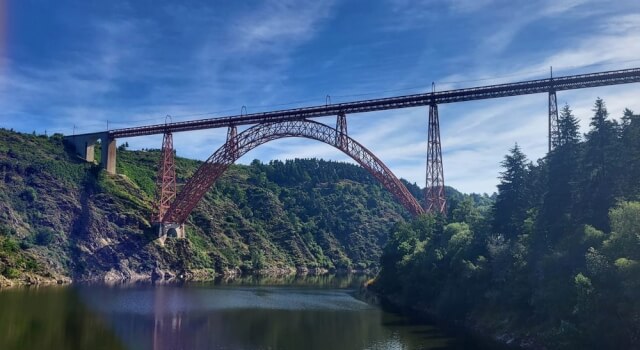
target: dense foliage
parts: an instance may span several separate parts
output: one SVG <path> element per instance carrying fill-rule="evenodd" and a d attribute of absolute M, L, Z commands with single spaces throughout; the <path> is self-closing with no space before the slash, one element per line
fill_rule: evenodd
<path fill-rule="evenodd" d="M 374 286 L 387 298 L 400 304 L 424 310 L 441 318 L 462 323 L 486 334 L 492 334 L 503 339 L 519 339 L 520 344 L 556 348 L 635 349 L 640 346 L 640 117 L 627 109 L 619 122 L 610 119 L 603 100 L 597 99 L 589 130 L 583 140 L 578 131 L 578 122 L 567 105 L 561 111 L 559 146 L 535 164 L 528 161 L 517 144 L 504 159 L 495 203 L 488 209 L 466 204 L 452 210 L 447 218 L 423 217 L 409 223 L 400 223 L 393 230 L 382 257 L 382 270 Z"/>

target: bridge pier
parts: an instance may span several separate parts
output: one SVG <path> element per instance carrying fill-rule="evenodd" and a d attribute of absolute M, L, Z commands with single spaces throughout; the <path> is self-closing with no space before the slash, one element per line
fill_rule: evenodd
<path fill-rule="evenodd" d="M 101 147 L 101 167 L 111 174 L 116 174 L 116 149 L 117 151 L 116 143 L 116 139 L 107 137 L 101 140 L 102 149 Z"/>
<path fill-rule="evenodd" d="M 116 173 L 116 138 L 110 137 L 108 132 L 103 132 L 101 133 L 86 134 L 69 136 L 65 137 L 65 141 L 73 145 L 78 155 L 87 162 L 94 162 L 95 158 L 94 154 L 95 150 L 95 145 L 100 139 L 101 145 L 101 158 L 100 163 L 101 167 L 109 173 L 114 174 Z"/>
<path fill-rule="evenodd" d="M 238 147 L 237 132 L 237 128 L 235 125 L 231 125 L 228 127 L 226 143 L 230 145 L 229 150 L 230 155 L 233 159 L 238 158 Z"/>
<path fill-rule="evenodd" d="M 174 154 L 172 133 L 167 131 L 164 135 L 163 140 L 162 150 L 158 166 L 158 170 L 156 178 L 156 203 L 155 212 L 153 213 L 152 222 L 163 222 L 164 216 L 171 204 L 177 193 L 176 176 Z"/>
<path fill-rule="evenodd" d="M 434 213 L 444 215 L 447 213 L 444 180 L 444 175 L 442 159 L 439 125 L 439 121 L 438 108 L 437 104 L 430 104 L 429 109 L 428 140 L 427 153 L 426 179 L 425 198 L 426 213 Z"/>
<path fill-rule="evenodd" d="M 548 139 L 549 147 L 548 151 L 550 152 L 554 149 L 559 145 L 559 120 L 557 104 L 557 98 L 555 90 L 549 90 L 549 101 L 548 105 L 549 115 L 548 125 L 549 131 Z"/>
<path fill-rule="evenodd" d="M 336 122 L 336 143 L 339 148 L 348 147 L 348 135 L 347 126 L 346 113 L 342 112 L 338 114 Z"/>

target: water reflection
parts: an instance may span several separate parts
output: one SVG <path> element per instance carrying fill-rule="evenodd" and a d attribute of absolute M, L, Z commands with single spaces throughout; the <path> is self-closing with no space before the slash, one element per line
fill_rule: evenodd
<path fill-rule="evenodd" d="M 40 288 L 0 290 L 0 349 L 125 349 L 115 335 L 100 318 L 88 310 L 79 300 L 69 287 L 49 287 Z"/>
<path fill-rule="evenodd" d="M 39 348 L 84 349 L 306 349 L 450 349 L 460 345 L 455 340 L 446 337 L 437 329 L 427 325 L 415 325 L 352 297 L 353 289 L 345 288 L 358 283 L 362 279 L 326 277 L 312 280 L 294 279 L 283 285 L 274 280 L 242 280 L 227 284 L 200 284 L 155 286 L 139 285 L 113 287 L 95 286 L 0 292 L 0 349 L 35 349 Z"/>

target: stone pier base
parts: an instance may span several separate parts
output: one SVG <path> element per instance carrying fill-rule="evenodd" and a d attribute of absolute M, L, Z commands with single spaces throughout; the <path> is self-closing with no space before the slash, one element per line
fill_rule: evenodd
<path fill-rule="evenodd" d="M 186 232 L 183 224 L 163 223 L 157 223 L 156 226 L 158 234 L 158 238 L 159 242 L 163 245 L 167 238 L 186 239 Z"/>

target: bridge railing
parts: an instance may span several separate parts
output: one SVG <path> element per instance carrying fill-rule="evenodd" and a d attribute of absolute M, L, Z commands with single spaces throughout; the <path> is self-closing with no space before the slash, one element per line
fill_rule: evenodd
<path fill-rule="evenodd" d="M 114 138 L 131 137 L 164 133 L 165 131 L 178 132 L 210 128 L 227 127 L 231 125 L 244 125 L 329 116 L 345 113 L 349 114 L 448 103 L 548 92 L 552 90 L 556 91 L 640 82 L 640 68 L 629 69 L 585 74 L 501 84 L 435 92 L 341 103 L 274 111 L 221 117 L 119 129 L 109 131 L 109 135 Z"/>

